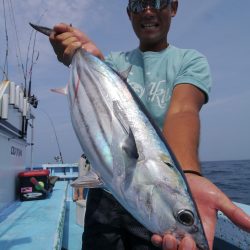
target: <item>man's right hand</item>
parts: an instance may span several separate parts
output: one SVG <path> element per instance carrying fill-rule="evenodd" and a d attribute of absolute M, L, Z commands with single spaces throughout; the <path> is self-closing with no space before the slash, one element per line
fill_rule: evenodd
<path fill-rule="evenodd" d="M 54 26 L 52 34 L 50 36 L 50 41 L 57 56 L 58 60 L 67 66 L 71 65 L 72 58 L 77 49 L 82 47 L 83 48 L 90 53 L 102 60 L 104 59 L 104 57 L 101 52 L 92 41 L 88 38 L 86 34 L 75 28 L 71 26 L 66 24 L 61 23 Z"/>

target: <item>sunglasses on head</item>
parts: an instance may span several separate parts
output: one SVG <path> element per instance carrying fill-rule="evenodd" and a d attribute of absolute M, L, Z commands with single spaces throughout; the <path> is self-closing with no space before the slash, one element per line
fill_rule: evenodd
<path fill-rule="evenodd" d="M 128 4 L 128 10 L 134 13 L 138 13 L 142 12 L 148 7 L 158 10 L 163 9 L 161 8 L 167 7 L 171 0 L 130 0 Z"/>

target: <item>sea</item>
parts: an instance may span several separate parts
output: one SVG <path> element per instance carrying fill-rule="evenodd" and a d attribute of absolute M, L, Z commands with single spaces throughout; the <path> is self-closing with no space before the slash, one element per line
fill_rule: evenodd
<path fill-rule="evenodd" d="M 202 169 L 203 175 L 213 182 L 217 186 L 233 201 L 250 205 L 250 160 L 235 160 L 231 161 L 216 161 L 202 162 Z"/>
<path fill-rule="evenodd" d="M 202 162 L 202 167 L 203 175 L 209 179 L 217 186 L 233 201 L 250 205 L 250 160 L 236 160 L 232 161 L 216 161 Z M 234 247 L 225 242 L 221 240 L 216 238 L 214 244 L 213 250 L 241 250 L 240 248 Z"/>

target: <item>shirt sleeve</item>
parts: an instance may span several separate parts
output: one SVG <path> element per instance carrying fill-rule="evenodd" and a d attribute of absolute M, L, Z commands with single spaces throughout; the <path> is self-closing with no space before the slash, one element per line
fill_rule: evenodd
<path fill-rule="evenodd" d="M 202 55 L 202 54 L 195 50 L 188 50 L 183 56 L 183 60 L 180 69 L 176 78 L 174 82 L 174 86 L 185 83 L 190 84 L 191 84 L 197 87 L 202 91 L 203 91 L 206 97 L 206 102 L 207 102 L 209 98 L 209 94 L 211 90 L 212 81 L 211 77 L 210 68 L 208 63 L 206 57 Z"/>
<path fill-rule="evenodd" d="M 119 70 L 117 66 L 117 62 L 115 61 L 117 61 L 120 54 L 121 53 L 116 53 L 112 52 L 106 56 L 105 57 L 105 63 L 110 67 L 116 71 L 118 72 Z"/>

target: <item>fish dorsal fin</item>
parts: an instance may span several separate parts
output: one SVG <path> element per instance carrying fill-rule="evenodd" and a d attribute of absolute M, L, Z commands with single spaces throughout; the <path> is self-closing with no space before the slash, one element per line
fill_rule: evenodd
<path fill-rule="evenodd" d="M 122 109 L 117 101 L 115 101 L 114 100 L 113 105 L 114 114 L 122 127 L 126 135 L 127 135 L 122 144 L 122 148 L 130 158 L 137 159 L 139 158 L 139 156 L 135 139 L 134 135 L 130 127 L 129 128 L 129 124 L 128 120 L 124 114 L 123 110 Z"/>
<path fill-rule="evenodd" d="M 119 72 L 115 70 L 112 68 L 112 69 L 123 81 L 127 82 L 128 76 L 131 70 L 132 66 L 131 64 L 126 70 Z"/>

